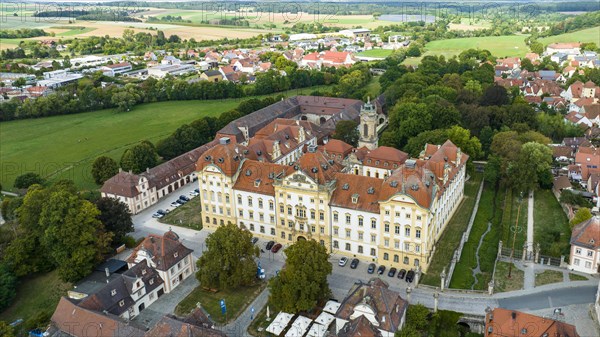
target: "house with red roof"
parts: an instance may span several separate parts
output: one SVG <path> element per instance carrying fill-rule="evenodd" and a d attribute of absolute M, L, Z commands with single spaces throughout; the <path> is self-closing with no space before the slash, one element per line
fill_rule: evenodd
<path fill-rule="evenodd" d="M 600 219 L 597 215 L 590 219 L 578 224 L 573 227 L 571 237 L 571 248 L 569 262 L 569 269 L 591 274 L 595 274 L 600 273 Z"/>

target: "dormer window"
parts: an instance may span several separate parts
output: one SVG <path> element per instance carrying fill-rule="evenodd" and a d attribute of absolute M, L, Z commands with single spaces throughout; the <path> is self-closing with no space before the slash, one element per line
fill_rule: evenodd
<path fill-rule="evenodd" d="M 117 293 L 116 289 L 112 289 L 114 290 L 111 290 L 111 296 L 115 296 Z"/>
<path fill-rule="evenodd" d="M 153 285 L 154 283 L 154 279 L 150 279 L 149 282 L 150 285 Z"/>
<path fill-rule="evenodd" d="M 359 198 L 359 194 L 353 194 L 352 197 L 352 203 L 356 204 L 357 203 Z"/>
<path fill-rule="evenodd" d="M 178 252 L 175 252 L 174 254 L 174 258 L 177 258 L 178 256 Z"/>
<path fill-rule="evenodd" d="M 254 182 L 254 187 L 259 187 L 261 182 L 261 179 L 256 179 Z"/>
<path fill-rule="evenodd" d="M 119 302 L 119 306 L 122 307 L 123 307 L 125 303 L 124 300 L 122 300 Z"/>
<path fill-rule="evenodd" d="M 142 275 L 146 275 L 147 272 L 146 269 L 143 269 L 142 271 Z"/>

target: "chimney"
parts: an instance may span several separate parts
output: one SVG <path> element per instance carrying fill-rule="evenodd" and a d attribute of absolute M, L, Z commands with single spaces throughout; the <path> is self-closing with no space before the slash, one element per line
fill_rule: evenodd
<path fill-rule="evenodd" d="M 110 272 L 108 267 L 105 268 L 105 273 L 107 278 L 110 277 Z"/>
<path fill-rule="evenodd" d="M 146 171 L 146 173 L 150 173 L 150 170 L 147 166 Z"/>
<path fill-rule="evenodd" d="M 120 166 L 119 169 L 119 173 L 123 172 L 122 168 Z"/>

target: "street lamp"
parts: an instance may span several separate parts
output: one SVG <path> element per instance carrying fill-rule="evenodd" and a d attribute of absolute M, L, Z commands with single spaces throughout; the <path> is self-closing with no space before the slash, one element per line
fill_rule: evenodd
<path fill-rule="evenodd" d="M 515 226 L 513 232 L 514 232 L 512 245 L 510 259 L 509 269 L 508 276 L 506 276 L 510 279 L 512 275 L 512 268 L 514 261 L 514 253 L 516 238 L 516 236 L 519 231 L 519 219 L 521 206 L 522 204 L 523 192 L 520 192 L 518 209 L 516 221 Z"/>

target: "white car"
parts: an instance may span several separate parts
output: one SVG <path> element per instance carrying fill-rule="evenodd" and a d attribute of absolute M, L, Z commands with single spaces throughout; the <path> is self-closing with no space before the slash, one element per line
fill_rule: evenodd
<path fill-rule="evenodd" d="M 348 258 L 347 257 L 343 257 L 341 258 L 340 259 L 338 265 L 342 267 L 343 267 L 347 264 L 348 260 Z"/>
<path fill-rule="evenodd" d="M 197 196 L 200 194 L 194 191 L 191 191 L 189 194 L 192 198 Z"/>
<path fill-rule="evenodd" d="M 160 213 L 155 213 L 151 216 L 154 218 L 159 218 L 159 219 L 163 217 L 164 215 Z"/>
<path fill-rule="evenodd" d="M 172 202 L 170 205 L 171 207 L 176 208 L 180 206 L 180 204 L 176 202 Z"/>

